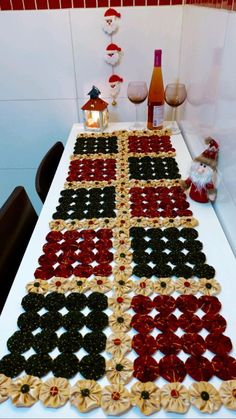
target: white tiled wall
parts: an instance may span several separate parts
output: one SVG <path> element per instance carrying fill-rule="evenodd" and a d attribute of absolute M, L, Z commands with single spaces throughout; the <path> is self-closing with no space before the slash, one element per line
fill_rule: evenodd
<path fill-rule="evenodd" d="M 1 56 L 0 75 L 0 204 L 1 206 L 14 187 L 21 183 L 25 186 L 36 209 L 40 211 L 41 205 L 34 188 L 34 176 L 40 160 L 50 146 L 59 139 L 65 142 L 72 124 L 79 121 L 81 117 L 80 108 L 88 98 L 87 94 L 93 84 L 97 85 L 106 100 L 108 95 L 106 83 L 113 69 L 104 61 L 104 52 L 111 39 L 102 29 L 103 17 L 105 9 L 46 10 L 36 11 L 0 12 L 0 52 Z M 177 78 L 182 18 L 182 6 L 170 7 L 156 7 L 122 8 L 119 31 L 113 35 L 113 41 L 123 49 L 123 55 L 120 64 L 115 70 L 124 80 L 117 106 L 110 108 L 111 121 L 128 121 L 134 119 L 134 106 L 128 102 L 126 95 L 127 83 L 131 80 L 145 80 L 149 83 L 153 65 L 153 52 L 155 48 L 163 48 L 163 71 L 166 82 Z M 146 118 L 146 105 L 140 105 L 141 120 Z"/>
<path fill-rule="evenodd" d="M 183 22 L 183 43 L 181 65 L 181 79 L 187 84 L 188 96 L 185 104 L 182 125 L 184 129 L 185 138 L 193 157 L 197 156 L 205 149 L 204 138 L 211 136 L 219 142 L 220 146 L 218 169 L 218 195 L 214 207 L 236 255 L 236 167 L 235 163 L 236 153 L 235 139 L 236 135 L 236 74 L 234 70 L 236 63 L 236 13 L 217 9 L 185 6 Z"/>

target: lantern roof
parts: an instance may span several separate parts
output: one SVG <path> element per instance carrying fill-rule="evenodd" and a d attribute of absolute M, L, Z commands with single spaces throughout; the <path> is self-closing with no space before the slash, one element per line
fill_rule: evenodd
<path fill-rule="evenodd" d="M 88 94 L 90 96 L 90 100 L 83 105 L 81 109 L 84 110 L 98 111 L 102 111 L 106 109 L 108 105 L 108 103 L 99 98 L 100 93 L 102 93 L 99 90 L 96 86 L 93 86 L 91 90 Z"/>

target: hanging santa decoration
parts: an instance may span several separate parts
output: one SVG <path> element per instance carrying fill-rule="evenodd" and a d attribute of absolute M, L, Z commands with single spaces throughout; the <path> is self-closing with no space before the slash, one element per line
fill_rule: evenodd
<path fill-rule="evenodd" d="M 121 16 L 115 9 L 111 8 L 109 8 L 104 14 L 104 16 L 103 29 L 106 33 L 111 34 L 117 31 L 118 27 L 118 20 Z"/>
<path fill-rule="evenodd" d="M 215 185 L 216 181 L 216 171 L 218 154 L 219 146 L 217 142 L 213 139 L 209 137 L 204 142 L 209 145 L 206 150 L 199 156 L 194 159 L 190 169 L 190 173 L 188 178 L 180 183 L 185 191 L 190 188 L 189 194 L 190 198 L 198 202 L 202 203 L 206 203 L 210 201 L 214 201 L 216 197 L 216 189 Z"/>
<path fill-rule="evenodd" d="M 119 62 L 121 54 L 121 48 L 115 44 L 113 43 L 112 43 L 107 46 L 105 54 L 105 58 L 104 56 L 106 62 L 111 65 L 114 66 Z"/>
<path fill-rule="evenodd" d="M 116 104 L 116 100 L 115 100 L 118 95 L 120 91 L 121 84 L 123 81 L 123 79 L 119 76 L 115 74 L 113 74 L 109 79 L 109 93 L 112 99 L 112 105 L 115 106 Z"/>

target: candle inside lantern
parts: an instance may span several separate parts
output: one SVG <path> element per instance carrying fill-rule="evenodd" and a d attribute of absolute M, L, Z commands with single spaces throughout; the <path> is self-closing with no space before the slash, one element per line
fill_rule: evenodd
<path fill-rule="evenodd" d="M 90 99 L 81 109 L 83 110 L 84 128 L 85 130 L 100 131 L 104 130 L 108 124 L 108 115 L 107 102 L 106 102 L 99 98 L 100 91 L 94 85 L 92 89 L 89 93 Z"/>

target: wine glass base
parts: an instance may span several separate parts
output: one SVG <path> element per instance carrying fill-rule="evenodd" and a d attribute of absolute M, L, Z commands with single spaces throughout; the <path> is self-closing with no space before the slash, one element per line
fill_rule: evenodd
<path fill-rule="evenodd" d="M 135 131 L 136 130 L 142 130 L 146 129 L 146 127 L 144 123 L 140 122 L 136 122 L 134 123 L 129 126 L 129 130 Z"/>
<path fill-rule="evenodd" d="M 169 121 L 165 121 L 167 122 L 164 122 L 164 129 L 170 129 L 172 133 L 171 135 L 176 135 L 181 133 L 181 131 L 177 123 L 178 122 L 172 121 L 174 122 Z"/>

